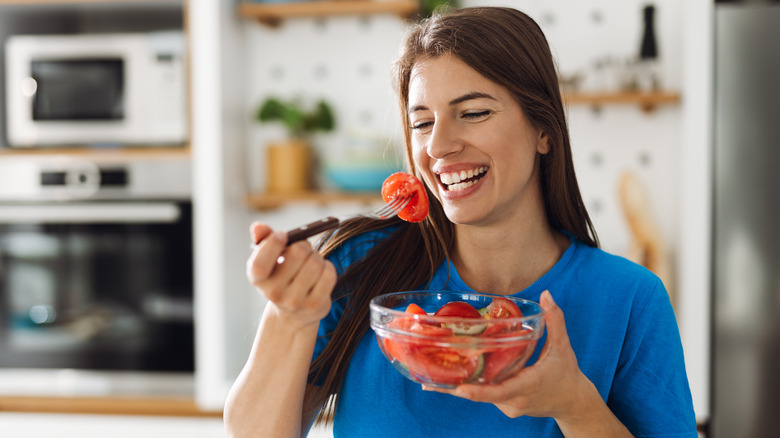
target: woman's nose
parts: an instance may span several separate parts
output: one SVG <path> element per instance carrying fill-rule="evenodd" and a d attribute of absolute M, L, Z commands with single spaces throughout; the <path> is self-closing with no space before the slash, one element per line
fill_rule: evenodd
<path fill-rule="evenodd" d="M 455 154 L 463 150 L 464 144 L 457 131 L 457 126 L 447 121 L 437 120 L 434 124 L 431 134 L 428 139 L 427 150 L 428 156 L 435 159 L 440 159 L 450 155 Z"/>

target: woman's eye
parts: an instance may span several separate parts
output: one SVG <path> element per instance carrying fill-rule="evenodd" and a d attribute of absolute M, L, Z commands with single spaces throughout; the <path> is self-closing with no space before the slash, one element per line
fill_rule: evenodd
<path fill-rule="evenodd" d="M 492 113 L 488 110 L 483 110 L 485 111 L 468 112 L 463 114 L 463 118 L 471 120 L 475 120 L 483 118 L 488 116 Z"/>
<path fill-rule="evenodd" d="M 422 121 L 420 122 L 412 123 L 411 127 L 413 131 L 414 130 L 418 130 L 423 129 L 432 125 L 433 123 L 434 122 L 426 121 Z"/>

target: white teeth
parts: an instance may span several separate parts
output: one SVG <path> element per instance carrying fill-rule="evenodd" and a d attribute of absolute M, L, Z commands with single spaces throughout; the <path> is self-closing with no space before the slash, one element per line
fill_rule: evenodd
<path fill-rule="evenodd" d="M 487 171 L 487 166 L 482 166 L 478 168 L 449 173 L 443 173 L 439 175 L 441 182 L 446 186 L 448 191 L 462 190 L 475 184 L 475 181 L 465 181 L 465 180 L 482 174 Z"/>
<path fill-rule="evenodd" d="M 447 187 L 447 191 L 455 191 L 462 190 L 471 186 L 475 184 L 475 181 L 470 181 L 466 182 L 449 185 Z"/>

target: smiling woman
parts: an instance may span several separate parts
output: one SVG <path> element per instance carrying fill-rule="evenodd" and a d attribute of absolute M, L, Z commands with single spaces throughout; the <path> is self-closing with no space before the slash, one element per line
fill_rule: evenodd
<path fill-rule="evenodd" d="M 430 201 L 430 213 L 422 222 L 356 220 L 347 223 L 312 248 L 306 241 L 287 246 L 287 236 L 261 223 L 252 224 L 252 236 L 259 244 L 247 263 L 248 280 L 268 299 L 253 350 L 226 403 L 226 426 L 235 435 L 252 436 L 258 431 L 275 436 L 304 436 L 313 421 L 333 423 L 334 436 L 482 436 L 488 423 L 491 436 L 663 436 L 696 437 L 694 417 L 677 326 L 666 290 L 657 276 L 638 265 L 602 251 L 583 202 L 573 168 L 567 124 L 552 56 L 540 27 L 524 13 L 512 8 L 487 7 L 460 9 L 432 17 L 411 29 L 396 67 L 397 89 L 405 132 L 408 171 L 423 181 Z M 547 332 L 522 372 L 498 384 L 461 384 L 453 388 L 421 387 L 397 372 L 383 356 L 374 334 L 369 331 L 369 303 L 381 294 L 414 290 L 492 293 L 540 303 Z M 480 364 L 464 360 L 472 377 Z M 513 309 L 494 307 L 495 317 Z"/>

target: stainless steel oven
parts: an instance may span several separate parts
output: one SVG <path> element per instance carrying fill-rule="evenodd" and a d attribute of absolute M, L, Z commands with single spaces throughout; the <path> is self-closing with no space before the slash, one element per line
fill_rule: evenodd
<path fill-rule="evenodd" d="M 193 248 L 190 168 L 188 159 L 169 159 L 95 162 L 59 157 L 35 158 L 0 159 L 0 370 L 70 370 L 90 372 L 188 374 L 194 371 L 193 282 Z"/>

